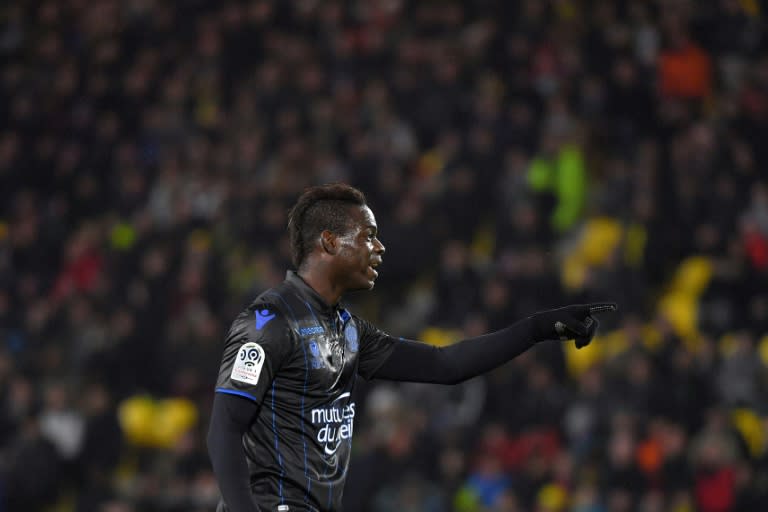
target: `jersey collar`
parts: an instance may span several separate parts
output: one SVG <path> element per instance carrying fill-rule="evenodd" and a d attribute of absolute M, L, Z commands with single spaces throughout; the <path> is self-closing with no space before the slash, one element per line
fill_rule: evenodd
<path fill-rule="evenodd" d="M 326 303 L 323 298 L 294 271 L 289 269 L 286 274 L 286 282 L 296 288 L 300 293 L 303 298 L 307 300 L 310 306 L 318 311 L 331 315 L 340 311 L 345 311 L 339 305 L 333 306 Z"/>

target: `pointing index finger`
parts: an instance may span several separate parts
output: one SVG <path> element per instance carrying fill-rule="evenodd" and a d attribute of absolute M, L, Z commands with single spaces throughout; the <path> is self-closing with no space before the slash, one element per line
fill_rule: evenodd
<path fill-rule="evenodd" d="M 588 306 L 590 315 L 594 314 L 617 311 L 617 303 L 593 303 Z"/>

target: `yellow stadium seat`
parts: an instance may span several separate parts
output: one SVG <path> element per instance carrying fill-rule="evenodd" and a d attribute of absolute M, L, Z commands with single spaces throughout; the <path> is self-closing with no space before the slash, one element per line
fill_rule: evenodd
<path fill-rule="evenodd" d="M 612 358 L 617 356 L 624 352 L 628 347 L 629 343 L 626 335 L 623 330 L 619 329 L 605 334 L 600 341 L 600 345 L 604 358 Z"/>
<path fill-rule="evenodd" d="M 168 399 L 160 401 L 157 405 L 156 416 L 157 423 L 154 429 L 154 437 L 153 441 L 156 446 L 168 448 L 172 447 L 197 421 L 197 411 L 193 403 L 185 399 Z"/>
<path fill-rule="evenodd" d="M 578 350 L 573 342 L 568 342 L 563 345 L 566 364 L 569 372 L 574 378 L 578 377 L 595 364 L 603 360 L 605 356 L 603 345 L 603 338 L 597 335 L 588 346 Z"/>
<path fill-rule="evenodd" d="M 562 267 L 561 279 L 565 288 L 571 290 L 577 290 L 582 288 L 586 279 L 588 268 L 582 259 L 577 254 L 573 253 L 565 258 Z"/>
<path fill-rule="evenodd" d="M 128 441 L 132 444 L 140 446 L 147 446 L 151 444 L 151 430 L 155 412 L 155 405 L 153 399 L 148 396 L 136 396 L 127 399 L 120 404 L 118 408 L 118 416 L 120 425 L 123 432 Z"/>
<path fill-rule="evenodd" d="M 677 269 L 671 285 L 671 289 L 676 292 L 687 293 L 698 297 L 707 287 L 711 278 L 713 267 L 711 260 L 703 256 L 692 256 L 681 262 Z"/>
<path fill-rule="evenodd" d="M 768 334 L 765 334 L 760 340 L 757 347 L 758 353 L 764 365 L 768 366 Z"/>
<path fill-rule="evenodd" d="M 590 265 L 602 265 L 607 263 L 622 237 L 622 228 L 620 224 L 617 220 L 606 217 L 598 217 L 589 220 L 586 224 L 579 245 L 578 252 L 586 263 Z"/>
<path fill-rule="evenodd" d="M 651 324 L 647 324 L 642 327 L 642 334 L 643 343 L 649 350 L 653 351 L 657 350 L 662 341 L 662 337 L 661 333 L 658 328 Z"/>
<path fill-rule="evenodd" d="M 435 327 L 426 327 L 420 334 L 419 339 L 434 346 L 446 346 L 462 339 L 461 333 L 456 330 L 446 329 Z"/>
<path fill-rule="evenodd" d="M 697 333 L 698 304 L 695 296 L 688 293 L 670 292 L 661 298 L 659 302 L 659 311 L 670 323 L 676 333 L 683 338 L 694 338 Z"/>
<path fill-rule="evenodd" d="M 562 485 L 554 483 L 550 483 L 541 487 L 537 496 L 537 510 L 548 512 L 558 512 L 564 510 L 568 504 L 569 498 L 568 492 Z"/>
<path fill-rule="evenodd" d="M 624 253 L 624 260 L 626 264 L 632 267 L 638 267 L 642 265 L 645 249 L 647 242 L 647 231 L 643 225 L 636 223 L 631 225 L 626 229 Z"/>
<path fill-rule="evenodd" d="M 739 432 L 745 441 L 752 457 L 755 459 L 759 458 L 763 453 L 765 448 L 765 435 L 762 424 L 762 420 L 752 409 L 742 408 L 732 411 L 731 416 L 731 420 L 733 425 Z"/>
<path fill-rule="evenodd" d="M 170 448 L 197 422 L 198 414 L 195 404 L 186 399 L 176 398 L 157 401 L 149 396 L 144 395 L 128 398 L 119 405 L 118 416 L 121 427 L 127 440 L 132 444 L 137 446 L 161 448 Z"/>

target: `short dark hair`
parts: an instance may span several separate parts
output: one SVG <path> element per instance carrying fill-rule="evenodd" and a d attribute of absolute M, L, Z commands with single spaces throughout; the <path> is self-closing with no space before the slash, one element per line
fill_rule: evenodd
<path fill-rule="evenodd" d="M 299 268 L 313 248 L 313 244 L 325 229 L 336 233 L 344 233 L 349 227 L 349 208 L 353 206 L 366 206 L 366 200 L 364 194 L 359 190 L 349 185 L 340 183 L 335 183 L 310 187 L 304 191 L 290 211 L 288 225 L 293 264 Z"/>

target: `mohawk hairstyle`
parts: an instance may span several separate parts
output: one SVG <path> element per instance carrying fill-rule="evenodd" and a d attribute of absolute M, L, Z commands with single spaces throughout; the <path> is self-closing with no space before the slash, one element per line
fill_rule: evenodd
<path fill-rule="evenodd" d="M 293 263 L 297 269 L 301 266 L 321 233 L 325 230 L 341 234 L 349 228 L 349 208 L 355 206 L 363 206 L 367 204 L 364 194 L 359 190 L 347 184 L 337 183 L 315 186 L 306 189 L 289 212 L 288 229 Z"/>

